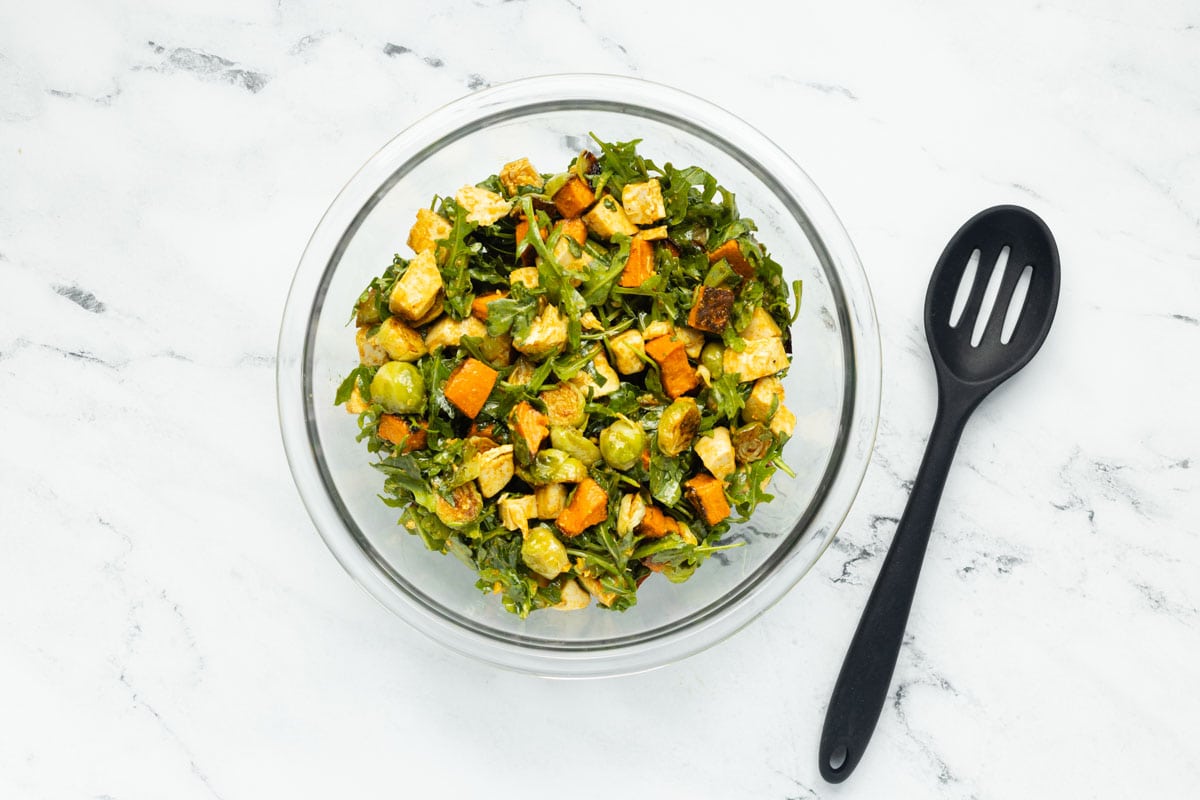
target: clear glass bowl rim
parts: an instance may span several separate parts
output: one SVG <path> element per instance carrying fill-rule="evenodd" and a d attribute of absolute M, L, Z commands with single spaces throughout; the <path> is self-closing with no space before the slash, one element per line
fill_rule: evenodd
<path fill-rule="evenodd" d="M 594 677 L 635 673 L 672 663 L 723 641 L 763 613 L 805 576 L 832 541 L 857 495 L 873 448 L 878 422 L 881 385 L 881 348 L 872 295 L 863 267 L 842 223 L 818 187 L 792 159 L 762 133 L 728 111 L 691 94 L 640 79 L 596 74 L 561 74 L 522 79 L 467 95 L 413 123 L 375 153 L 346 184 L 320 220 L 302 255 L 287 298 L 279 336 L 276 371 L 278 411 L 286 456 L 300 496 L 317 530 L 339 563 L 370 595 L 422 633 L 456 651 L 507 669 L 550 677 Z M 325 487 L 310 433 L 310 392 L 306 391 L 307 342 L 326 270 L 337 257 L 344 236 L 408 162 L 424 159 L 465 128 L 478 126 L 480 119 L 595 102 L 679 125 L 753 161 L 759 176 L 784 189 L 827 272 L 838 284 L 840 322 L 852 367 L 847 377 L 851 399 L 843 413 L 840 461 L 812 516 L 820 542 L 809 558 L 789 557 L 801 535 L 788 536 L 789 550 L 777 555 L 773 570 L 735 600 L 692 624 L 644 641 L 599 649 L 557 649 L 517 643 L 468 628 L 413 597 L 387 575 L 359 545 Z"/>

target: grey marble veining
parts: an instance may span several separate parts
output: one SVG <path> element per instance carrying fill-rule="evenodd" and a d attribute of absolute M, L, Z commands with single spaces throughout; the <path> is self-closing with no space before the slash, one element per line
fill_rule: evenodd
<path fill-rule="evenodd" d="M 630 796 L 746 798 L 1190 797 L 1200 781 L 1200 691 L 1200 423 L 1196 414 L 1200 347 L 1200 15 L 1193 3 L 878 3 L 867 9 L 820 6 L 543 2 L 184 3 L 32 3 L 6 11 L 0 39 L 0 798 L 525 797 L 532 791 L 593 797 L 616 779 Z M 492 670 L 426 642 L 356 589 L 314 534 L 290 481 L 276 429 L 273 371 L 277 326 L 291 273 L 312 228 L 347 177 L 396 131 L 456 96 L 521 76 L 561 71 L 616 72 L 672 84 L 732 109 L 786 148 L 826 192 L 858 247 L 875 291 L 885 355 L 883 412 L 875 457 L 850 518 L 815 570 L 766 616 L 715 649 L 648 675 L 590 683 L 549 682 Z M 946 239 L 972 212 L 999 201 L 1027 204 L 1057 233 L 1065 275 L 1058 319 L 1041 355 L 983 405 L 967 430 L 941 508 L 890 697 L 868 755 L 849 783 L 828 787 L 814 764 L 821 719 L 842 655 L 901 514 L 933 415 L 933 378 L 920 318 L 927 277 Z"/>

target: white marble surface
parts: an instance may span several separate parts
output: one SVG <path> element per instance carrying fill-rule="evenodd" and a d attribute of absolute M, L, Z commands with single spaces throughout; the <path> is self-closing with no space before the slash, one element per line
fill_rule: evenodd
<path fill-rule="evenodd" d="M 1200 781 L 1200 541 L 1200 430 L 1196 371 L 1200 323 L 1200 12 L 1193 3 L 917 2 L 783 7 L 751 2 L 673 9 L 641 2 L 294 2 L 4 3 L 0 33 L 0 798 L 528 797 L 536 791 L 575 796 L 759 798 L 940 797 L 1188 797 Z M 392 617 L 351 583 L 313 532 L 286 469 L 276 425 L 273 366 L 276 329 L 292 270 L 313 226 L 346 177 L 399 128 L 463 92 L 519 76 L 562 70 L 628 73 L 689 89 L 739 113 L 789 150 L 826 191 L 857 244 L 876 292 L 885 359 L 884 409 L 877 451 L 855 510 L 817 570 L 766 616 L 718 648 L 652 674 L 600 682 L 560 683 L 500 672 L 442 650 Z M 826 700 L 916 469 L 933 411 L 933 377 L 919 321 L 926 278 L 946 238 L 974 210 L 1005 200 L 1032 206 L 1057 232 L 1065 278 L 1055 330 L 1033 365 L 984 405 L 967 432 L 943 502 L 891 696 L 866 759 L 848 783 L 832 788 L 817 777 L 815 751 Z"/>

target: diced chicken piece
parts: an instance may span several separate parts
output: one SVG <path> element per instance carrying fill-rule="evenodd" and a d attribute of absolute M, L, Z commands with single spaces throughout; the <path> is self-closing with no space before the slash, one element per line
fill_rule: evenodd
<path fill-rule="evenodd" d="M 536 288 L 539 283 L 538 271 L 536 267 L 521 267 L 512 270 L 509 275 L 509 281 L 510 285 L 521 284 L 529 288 Z"/>
<path fill-rule="evenodd" d="M 568 578 L 563 583 L 561 587 L 561 598 L 559 603 L 548 607 L 558 611 L 571 611 L 585 609 L 590 603 L 590 594 L 582 589 L 574 579 Z"/>
<path fill-rule="evenodd" d="M 788 359 L 780 337 L 774 337 L 747 341 L 744 350 L 738 354 L 732 347 L 726 348 L 723 357 L 723 371 L 727 374 L 736 372 L 739 376 L 739 382 L 748 382 L 777 373 L 788 366 Z"/>
<path fill-rule="evenodd" d="M 702 332 L 691 327 L 686 326 L 676 327 L 674 333 L 674 338 L 683 343 L 685 351 L 689 358 L 698 359 L 705 344 L 705 338 Z"/>
<path fill-rule="evenodd" d="M 461 339 L 466 336 L 482 339 L 487 338 L 487 326 L 481 321 L 473 316 L 469 316 L 461 320 L 455 320 L 447 315 L 432 325 L 425 333 L 425 346 L 431 352 L 438 347 L 457 347 L 461 343 Z"/>
<path fill-rule="evenodd" d="M 452 224 L 445 218 L 426 208 L 422 208 L 417 211 L 415 223 L 411 229 L 407 241 L 408 246 L 417 254 L 425 251 L 434 249 L 438 241 L 449 238 L 453 230 Z"/>
<path fill-rule="evenodd" d="M 602 348 L 597 348 L 592 364 L 599 378 L 599 382 L 590 375 L 586 370 L 582 370 L 571 378 L 570 382 L 577 386 L 586 394 L 590 388 L 593 399 L 610 395 L 620 388 L 620 378 L 609 362 Z"/>
<path fill-rule="evenodd" d="M 599 579 L 589 576 L 579 576 L 578 580 L 587 590 L 591 597 L 595 598 L 598 602 L 606 606 L 611 606 L 617 596 L 615 592 L 605 589 Z"/>
<path fill-rule="evenodd" d="M 653 241 L 664 240 L 668 238 L 668 230 L 667 226 L 663 225 L 649 228 L 644 228 L 634 235 L 634 238 L 641 239 L 647 241 Z"/>
<path fill-rule="evenodd" d="M 350 398 L 346 401 L 345 406 L 347 412 L 354 415 L 359 415 L 368 409 L 369 405 L 363 397 L 357 385 L 352 388 Z"/>
<path fill-rule="evenodd" d="M 515 337 L 513 346 L 531 359 L 539 361 L 560 352 L 566 344 L 568 333 L 568 322 L 553 304 L 548 306 L 534 319 L 526 335 Z"/>
<path fill-rule="evenodd" d="M 444 310 L 444 297 L 443 293 L 439 293 L 433 305 L 427 313 L 417 320 L 411 323 L 413 328 L 420 328 L 432 322 L 441 316 Z"/>
<path fill-rule="evenodd" d="M 622 191 L 622 204 L 630 221 L 639 225 L 649 225 L 663 218 L 666 213 L 660 182 L 657 178 L 652 178 L 647 182 L 626 184 Z"/>
<path fill-rule="evenodd" d="M 556 519 L 566 507 L 568 491 L 565 483 L 552 483 L 534 488 L 537 501 L 537 517 L 541 519 Z"/>
<path fill-rule="evenodd" d="M 478 483 L 480 491 L 484 498 L 489 498 L 499 493 L 507 485 L 514 475 L 514 467 L 513 446 L 511 444 L 494 447 L 483 452 L 478 456 L 479 462 L 479 470 Z"/>
<path fill-rule="evenodd" d="M 374 336 L 368 336 L 369 326 L 363 326 L 358 329 L 356 336 L 356 341 L 360 358 L 360 363 L 365 366 L 379 366 L 388 360 L 387 352 Z"/>
<path fill-rule="evenodd" d="M 785 435 L 789 437 L 794 434 L 797 421 L 795 415 L 785 406 L 781 405 L 772 418 L 768 426 L 771 431 L 777 435 Z"/>
<path fill-rule="evenodd" d="M 389 358 L 394 361 L 415 362 L 428 352 L 421 336 L 417 331 L 405 324 L 397 317 L 393 316 L 384 321 L 373 338 L 386 353 Z"/>
<path fill-rule="evenodd" d="M 722 481 L 736 470 L 735 452 L 730 435 L 729 429 L 725 427 L 715 427 L 709 435 L 700 437 L 694 444 L 694 450 L 710 473 Z"/>
<path fill-rule="evenodd" d="M 781 337 L 781 330 L 769 313 L 761 307 L 754 309 L 750 320 L 745 329 L 738 334 L 746 341 Z"/>
<path fill-rule="evenodd" d="M 499 179 L 506 192 L 510 195 L 515 195 L 521 186 L 533 186 L 539 188 L 543 187 L 543 180 L 528 158 L 521 158 L 504 165 L 500 170 Z"/>
<path fill-rule="evenodd" d="M 520 530 L 524 533 L 529 530 L 529 521 L 537 518 L 537 503 L 534 495 L 502 496 L 497 505 L 502 526 L 509 530 Z"/>
<path fill-rule="evenodd" d="M 491 225 L 508 214 L 511 209 L 511 204 L 498 194 L 476 186 L 464 186 L 455 193 L 455 201 L 468 212 L 466 220 L 481 225 Z"/>
<path fill-rule="evenodd" d="M 584 215 L 584 220 L 589 230 L 598 237 L 604 239 L 611 239 L 615 234 L 620 233 L 631 236 L 639 230 L 629 219 L 619 203 L 611 195 L 604 195 L 588 213 Z"/>
<path fill-rule="evenodd" d="M 634 327 L 609 340 L 609 346 L 618 372 L 624 375 L 640 373 L 645 369 L 645 363 L 641 357 L 645 352 L 643 335 Z"/>
<path fill-rule="evenodd" d="M 777 377 L 764 377 L 757 380 L 754 385 L 741 413 L 744 422 L 764 422 L 769 419 L 776 408 L 781 406 L 785 396 L 782 383 Z"/>
<path fill-rule="evenodd" d="M 421 320 L 433 307 L 443 287 L 443 282 L 433 254 L 433 250 L 423 250 L 408 265 L 402 276 L 396 281 L 389 298 L 389 307 L 392 313 L 411 321 Z"/>
<path fill-rule="evenodd" d="M 555 261 L 563 268 L 578 271 L 585 271 L 594 261 L 590 254 L 580 248 L 578 256 L 574 255 L 571 250 L 573 243 L 569 236 L 564 235 L 559 238 L 552 252 Z"/>
<path fill-rule="evenodd" d="M 603 330 L 603 325 L 593 312 L 589 310 L 583 313 L 580 320 L 582 329 L 592 331 Z"/>
<path fill-rule="evenodd" d="M 674 332 L 674 327 L 671 322 L 664 320 L 659 320 L 649 324 L 642 333 L 644 340 L 648 341 L 663 336 L 671 336 Z"/>

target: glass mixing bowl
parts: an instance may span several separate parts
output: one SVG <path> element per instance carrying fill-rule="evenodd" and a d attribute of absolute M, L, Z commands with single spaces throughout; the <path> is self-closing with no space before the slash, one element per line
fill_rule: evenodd
<path fill-rule="evenodd" d="M 556 677 L 590 677 L 643 671 L 680 659 L 722 641 L 771 606 L 805 575 L 830 543 L 857 493 L 874 444 L 880 399 L 880 345 L 870 288 L 848 235 L 819 189 L 789 157 L 762 134 L 731 114 L 693 95 L 639 80 L 601 75 L 562 75 L 522 80 L 469 95 L 423 118 L 388 143 L 353 176 L 321 219 L 302 257 L 287 299 L 278 348 L 277 383 L 282 435 L 295 482 L 318 531 L 338 561 L 370 594 L 414 627 L 455 650 L 509 669 Z M 734 525 L 726 541 L 743 540 L 747 545 L 714 555 L 683 585 L 654 576 L 641 587 L 635 608 L 619 614 L 595 606 L 575 612 L 536 611 L 524 620 L 505 612 L 497 598 L 475 589 L 475 574 L 455 558 L 431 552 L 396 524 L 397 512 L 378 500 L 382 480 L 363 444 L 355 441 L 356 419 L 333 404 L 335 388 L 357 359 L 353 328 L 346 323 L 360 290 L 402 250 L 415 213 L 433 198 L 494 173 L 506 162 L 525 155 L 542 170 L 559 170 L 589 142 L 589 131 L 612 142 L 641 138 L 640 153 L 659 163 L 702 165 L 735 193 L 740 212 L 758 222 L 758 237 L 783 267 L 787 281 L 804 279 L 802 310 L 792 329 L 794 360 L 785 382 L 787 402 L 799 421 L 783 455 L 798 477 L 775 474 L 772 503 L 759 506 L 751 522 Z"/>

